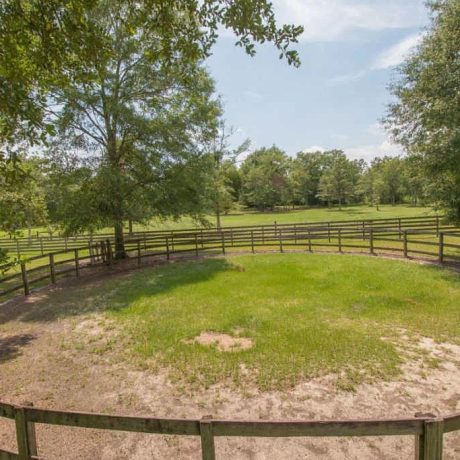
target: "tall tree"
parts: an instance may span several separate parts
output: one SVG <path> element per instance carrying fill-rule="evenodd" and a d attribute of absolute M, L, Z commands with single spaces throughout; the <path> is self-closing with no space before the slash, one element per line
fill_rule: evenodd
<path fill-rule="evenodd" d="M 420 158 L 430 183 L 430 187 L 439 205 L 444 208 L 453 220 L 460 221 L 460 45 L 460 2 L 456 0 L 437 0 L 429 2 L 432 19 L 431 25 L 417 49 L 402 66 L 400 80 L 391 88 L 398 101 L 390 106 L 387 123 L 396 140 L 406 147 L 409 153 Z"/>

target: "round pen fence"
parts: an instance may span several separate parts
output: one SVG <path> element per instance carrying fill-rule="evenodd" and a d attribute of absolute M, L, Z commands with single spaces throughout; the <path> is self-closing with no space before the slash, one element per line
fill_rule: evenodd
<path fill-rule="evenodd" d="M 299 421 L 264 421 L 226 420 L 214 419 L 210 416 L 200 419 L 178 419 L 123 416 L 89 413 L 59 411 L 35 408 L 31 405 L 14 405 L 0 402 L 0 417 L 8 418 L 15 421 L 17 445 L 17 453 L 0 449 L 0 459 L 39 459 L 39 443 L 35 429 L 35 423 L 85 428 L 167 435 L 196 436 L 201 438 L 202 460 L 212 460 L 216 459 L 215 448 L 215 437 L 319 437 L 384 436 L 410 436 L 415 438 L 415 460 L 442 460 L 444 434 L 460 430 L 460 414 L 443 417 L 436 417 L 430 414 L 421 417 L 398 419 Z"/>
<path fill-rule="evenodd" d="M 356 253 L 375 255 L 392 255 L 454 265 L 460 263 L 460 228 L 442 225 L 438 217 L 428 218 L 390 219 L 363 221 L 240 227 L 231 227 L 218 230 L 214 229 L 186 230 L 139 234 L 125 239 L 125 247 L 130 259 L 141 265 L 145 259 L 157 260 L 183 256 L 200 256 L 242 251 L 255 253 L 269 251 L 294 251 Z M 17 263 L 10 263 L 0 267 L 0 297 L 6 298 L 17 293 L 29 294 L 33 288 L 56 283 L 64 276 L 80 276 L 81 271 L 89 268 L 119 263 L 113 258 L 114 244 L 112 238 L 94 241 L 79 242 L 79 246 L 30 257 Z"/>

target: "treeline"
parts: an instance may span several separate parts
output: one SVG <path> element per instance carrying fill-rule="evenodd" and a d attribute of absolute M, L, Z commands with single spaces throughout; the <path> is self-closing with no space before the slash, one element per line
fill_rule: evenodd
<path fill-rule="evenodd" d="M 363 160 L 349 160 L 341 149 L 322 152 L 300 152 L 294 157 L 289 156 L 278 147 L 257 149 L 248 155 L 241 163 L 240 167 L 228 161 L 224 164 L 223 173 L 227 190 L 222 196 L 221 208 L 228 212 L 235 203 L 261 210 L 271 210 L 278 206 L 312 206 L 317 205 L 338 206 L 363 203 L 377 207 L 382 204 L 409 203 L 415 206 L 420 203 L 427 204 L 430 200 L 428 183 L 415 159 L 408 157 L 390 157 L 376 158 L 368 164 Z"/>

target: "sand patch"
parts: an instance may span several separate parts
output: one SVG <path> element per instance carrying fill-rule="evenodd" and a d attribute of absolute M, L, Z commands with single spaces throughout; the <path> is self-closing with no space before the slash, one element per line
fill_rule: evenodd
<path fill-rule="evenodd" d="M 235 337 L 228 334 L 221 333 L 210 331 L 203 331 L 199 335 L 192 339 L 186 341 L 185 343 L 190 344 L 198 343 L 198 344 L 206 346 L 216 346 L 221 351 L 228 352 L 246 350 L 252 348 L 253 342 L 250 338 L 244 337 Z"/>

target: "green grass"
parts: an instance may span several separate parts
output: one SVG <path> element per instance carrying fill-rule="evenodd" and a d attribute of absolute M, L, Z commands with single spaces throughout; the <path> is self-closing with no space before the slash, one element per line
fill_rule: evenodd
<path fill-rule="evenodd" d="M 398 374 L 400 364 L 404 356 L 397 344 L 400 331 L 460 343 L 460 289 L 458 275 L 447 270 L 396 261 L 343 255 L 274 254 L 213 259 L 197 262 L 171 264 L 164 267 L 133 272 L 129 277 L 105 283 L 90 301 L 109 313 L 109 317 L 117 322 L 126 338 L 129 357 L 143 363 L 151 362 L 168 367 L 174 379 L 192 385 L 209 385 L 223 380 L 240 384 L 248 379 L 255 382 L 260 389 L 286 388 L 306 378 L 332 373 L 337 373 L 339 387 L 350 389 L 357 383 L 378 378 L 388 379 Z M 253 339 L 254 347 L 244 351 L 223 352 L 212 346 L 184 343 L 204 331 L 213 331 L 244 336 Z M 83 297 L 77 301 L 83 310 L 88 309 Z"/>
<path fill-rule="evenodd" d="M 389 206 L 389 205 L 381 206 L 379 212 L 373 207 L 361 205 L 355 206 L 344 206 L 341 211 L 336 207 L 328 208 L 292 209 L 284 211 L 270 212 L 243 211 L 239 212 L 233 212 L 228 215 L 222 215 L 222 226 L 231 226 L 256 225 L 279 223 L 316 222 L 338 220 L 354 220 L 388 218 L 397 217 L 410 217 L 423 216 L 435 214 L 430 207 L 414 207 L 406 205 Z M 140 231 L 162 229 L 172 230 L 186 228 L 194 228 L 198 225 L 190 218 L 184 218 L 177 221 L 159 221 L 153 220 L 146 225 L 134 224 L 134 231 Z M 40 227 L 33 230 L 32 235 L 35 236 L 37 231 L 44 236 L 46 236 L 46 228 Z M 215 225 L 215 216 L 208 216 L 207 218 L 212 225 Z M 113 229 L 108 228 L 99 230 L 100 233 L 112 232 Z M 5 233 L 0 232 L 0 238 L 8 237 Z M 23 236 L 27 236 L 27 232 L 23 231 Z"/>

